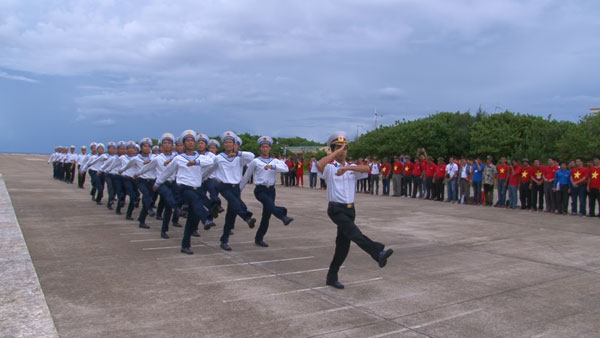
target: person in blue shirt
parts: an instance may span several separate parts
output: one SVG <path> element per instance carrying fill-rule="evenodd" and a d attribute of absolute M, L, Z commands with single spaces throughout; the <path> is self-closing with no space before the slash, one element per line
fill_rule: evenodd
<path fill-rule="evenodd" d="M 473 166 L 473 172 L 472 185 L 474 193 L 474 203 L 477 205 L 481 205 L 482 199 L 481 191 L 482 187 L 482 183 L 483 173 L 485 166 L 481 161 L 480 157 L 476 157 L 476 162 Z"/>
<path fill-rule="evenodd" d="M 567 163 L 562 161 L 560 169 L 556 173 L 553 188 L 556 194 L 556 202 L 557 208 L 556 213 L 566 215 L 568 214 L 568 206 L 569 196 L 571 192 L 572 185 L 570 178 L 571 174 L 567 167 Z"/>

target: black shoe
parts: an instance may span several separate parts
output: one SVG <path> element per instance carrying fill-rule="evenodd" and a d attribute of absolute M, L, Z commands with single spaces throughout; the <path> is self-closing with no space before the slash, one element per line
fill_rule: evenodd
<path fill-rule="evenodd" d="M 139 226 L 140 228 L 149 229 L 150 227 L 144 223 L 140 223 Z"/>
<path fill-rule="evenodd" d="M 210 230 L 210 228 L 216 226 L 216 225 L 213 220 L 208 220 L 204 226 L 204 230 Z"/>
<path fill-rule="evenodd" d="M 163 217 L 159 215 L 157 215 L 156 218 L 158 220 L 163 220 Z"/>
<path fill-rule="evenodd" d="M 172 226 L 175 227 L 182 227 L 182 225 L 177 222 L 172 222 Z"/>
<path fill-rule="evenodd" d="M 269 245 L 265 242 L 261 240 L 262 241 L 255 241 L 255 244 L 262 247 L 268 247 Z"/>
<path fill-rule="evenodd" d="M 126 216 L 126 220 L 134 220 L 133 217 L 129 216 Z"/>
<path fill-rule="evenodd" d="M 214 205 L 211 209 L 211 214 L 213 218 L 217 218 L 219 214 L 219 210 L 220 206 L 218 205 Z"/>
<path fill-rule="evenodd" d="M 218 207 L 218 212 L 221 213 L 225 211 L 225 210 L 220 204 Z"/>
<path fill-rule="evenodd" d="M 234 231 L 232 230 L 230 230 L 230 236 L 233 235 L 234 235 Z"/>
<path fill-rule="evenodd" d="M 221 243 L 220 246 L 220 248 L 226 251 L 232 251 L 232 249 L 229 245 L 228 243 Z"/>
<path fill-rule="evenodd" d="M 195 229 L 191 234 L 191 236 L 196 237 L 200 237 L 200 235 Z"/>
<path fill-rule="evenodd" d="M 181 248 L 181 252 L 186 254 L 191 255 L 195 253 L 190 249 L 192 248 Z"/>
<path fill-rule="evenodd" d="M 393 254 L 393 250 L 391 249 L 386 249 L 388 250 L 383 250 L 379 253 L 378 260 L 379 267 L 382 268 L 387 264 L 387 259 Z"/>
<path fill-rule="evenodd" d="M 249 218 L 247 222 L 250 229 L 253 229 L 255 227 L 256 219 L 254 218 Z"/>
<path fill-rule="evenodd" d="M 326 285 L 331 286 L 337 289 L 344 289 L 345 287 L 342 283 L 337 280 L 327 280 L 326 283 Z"/>
<path fill-rule="evenodd" d="M 122 212 L 121 211 L 117 209 L 115 213 L 115 214 L 120 215 L 122 215 Z"/>
<path fill-rule="evenodd" d="M 150 217 L 154 217 L 156 214 L 154 210 L 153 209 L 149 209 L 151 210 L 147 210 L 149 211 L 147 212 Z"/>
<path fill-rule="evenodd" d="M 286 226 L 290 224 L 294 219 L 294 218 L 286 216 L 284 216 L 284 218 L 282 220 L 284 225 Z"/>
<path fill-rule="evenodd" d="M 161 237 L 164 239 L 169 239 L 169 237 L 167 233 L 162 231 L 161 232 Z"/>

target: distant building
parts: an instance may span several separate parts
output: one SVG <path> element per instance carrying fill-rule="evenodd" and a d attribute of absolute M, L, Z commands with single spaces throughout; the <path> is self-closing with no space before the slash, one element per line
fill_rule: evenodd
<path fill-rule="evenodd" d="M 594 115 L 599 115 L 600 113 L 600 108 L 590 108 L 590 114 L 592 115 L 596 114 Z"/>
<path fill-rule="evenodd" d="M 319 151 L 323 151 L 327 153 L 329 153 L 329 147 L 325 146 L 290 146 L 284 148 L 284 154 L 287 155 L 293 155 L 297 156 L 299 155 L 303 155 L 307 153 L 314 153 Z"/>

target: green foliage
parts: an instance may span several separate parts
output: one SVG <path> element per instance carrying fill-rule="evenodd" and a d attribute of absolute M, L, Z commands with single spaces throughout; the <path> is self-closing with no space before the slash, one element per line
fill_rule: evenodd
<path fill-rule="evenodd" d="M 320 143 L 309 140 L 300 137 L 282 138 L 284 137 L 279 138 L 273 137 L 273 141 L 272 152 L 275 156 L 283 153 L 283 147 L 288 146 L 310 146 L 321 145 Z M 259 154 L 260 148 L 257 142 L 258 138 L 263 135 L 253 135 L 249 133 L 244 133 L 242 134 L 237 134 L 242 140 L 241 150 L 246 151 L 252 152 L 255 154 Z M 221 137 L 217 136 L 212 138 L 219 140 L 222 149 L 222 143 L 220 138 Z"/>
<path fill-rule="evenodd" d="M 565 160 L 577 157 L 588 159 L 600 151 L 600 115 L 585 116 L 577 124 L 567 121 L 549 121 L 539 116 L 518 114 L 507 111 L 497 114 L 489 114 L 480 110 L 473 116 L 469 112 L 461 113 L 442 112 L 424 118 L 411 121 L 396 121 L 394 125 L 381 127 L 366 134 L 350 144 L 349 155 L 354 158 L 370 156 L 380 157 L 407 154 L 414 156 L 418 148 L 424 147 L 431 156 L 483 156 L 491 155 L 497 158 L 504 156 L 517 158 L 544 159 L 551 157 L 557 157 Z"/>

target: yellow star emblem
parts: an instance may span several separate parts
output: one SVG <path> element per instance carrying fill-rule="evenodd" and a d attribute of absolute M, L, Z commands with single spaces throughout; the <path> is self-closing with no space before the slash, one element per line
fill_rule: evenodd
<path fill-rule="evenodd" d="M 541 171 L 537 171 L 536 173 L 536 177 L 541 177 L 542 176 L 542 172 Z"/>
<path fill-rule="evenodd" d="M 592 179 L 597 179 L 598 177 L 598 172 L 594 171 L 592 174 Z"/>
<path fill-rule="evenodd" d="M 500 174 L 501 172 L 503 174 L 505 171 L 504 167 L 503 169 L 502 167 L 500 170 Z"/>
<path fill-rule="evenodd" d="M 579 179 L 581 175 L 582 174 L 578 171 L 574 173 L 574 175 L 575 179 Z"/>
<path fill-rule="evenodd" d="M 394 166 L 394 171 L 395 171 L 399 168 L 397 166 Z"/>
<path fill-rule="evenodd" d="M 409 171 L 409 167 L 406 167 L 405 170 L 407 173 Z"/>
<path fill-rule="evenodd" d="M 381 170 L 384 172 L 386 172 L 387 167 L 386 169 L 385 167 Z"/>
<path fill-rule="evenodd" d="M 522 174 L 522 178 L 526 178 L 528 173 L 525 171 L 523 171 Z"/>

